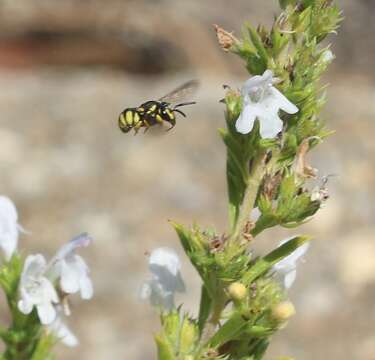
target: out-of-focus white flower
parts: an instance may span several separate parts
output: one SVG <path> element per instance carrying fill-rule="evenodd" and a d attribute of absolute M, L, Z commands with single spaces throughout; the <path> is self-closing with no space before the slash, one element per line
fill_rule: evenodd
<path fill-rule="evenodd" d="M 155 306 L 160 306 L 167 310 L 171 310 L 174 306 L 174 296 L 175 292 L 182 292 L 186 289 L 180 273 L 181 264 L 177 254 L 171 249 L 165 247 L 154 249 L 149 258 L 149 269 L 151 273 L 151 279 L 145 282 L 142 286 L 140 296 L 143 299 L 150 299 L 151 304 Z"/>
<path fill-rule="evenodd" d="M 261 212 L 258 207 L 256 207 L 251 210 L 250 217 L 251 221 L 255 222 L 260 218 L 261 214 Z"/>
<path fill-rule="evenodd" d="M 89 269 L 82 257 L 76 254 L 75 251 L 79 248 L 88 246 L 92 240 L 90 236 L 86 232 L 72 239 L 72 240 L 61 248 L 56 255 L 51 261 L 51 272 L 53 278 L 59 278 L 61 290 L 68 294 L 72 294 L 80 292 L 82 299 L 91 299 L 93 295 L 93 287 L 92 282 L 89 276 Z"/>
<path fill-rule="evenodd" d="M 297 262 L 301 259 L 308 249 L 310 245 L 308 242 L 306 242 L 289 255 L 274 265 L 272 268 L 280 274 L 284 276 L 284 284 L 285 288 L 289 289 L 295 281 L 297 273 Z M 289 239 L 282 240 L 279 245 L 280 246 L 293 238 L 287 238 Z"/>
<path fill-rule="evenodd" d="M 243 102 L 243 108 L 241 113 L 236 122 L 236 127 L 237 131 L 243 134 L 249 133 L 253 128 L 255 120 L 258 119 L 260 124 L 260 134 L 262 138 L 274 138 L 282 130 L 283 124 L 278 115 L 280 109 L 290 114 L 298 113 L 298 108 L 292 103 L 278 90 L 272 86 L 274 81 L 273 74 L 271 70 L 266 70 L 263 75 L 259 75 L 252 77 L 246 81 L 241 91 Z"/>
<path fill-rule="evenodd" d="M 335 58 L 335 57 L 331 50 L 330 49 L 326 49 L 328 50 L 325 50 L 321 57 L 321 61 L 323 61 L 325 63 L 331 63 Z"/>
<path fill-rule="evenodd" d="M 17 222 L 18 220 L 18 216 L 16 208 L 13 202 L 8 198 L 4 196 L 0 196 L 0 247 L 3 251 L 7 261 L 11 258 L 17 247 L 18 239 L 18 235 L 20 228 Z"/>
<path fill-rule="evenodd" d="M 30 255 L 26 258 L 20 280 L 20 292 L 21 298 L 18 303 L 18 309 L 25 314 L 30 314 L 34 306 L 36 307 L 39 318 L 42 324 L 50 324 L 56 319 L 56 311 L 53 304 L 57 304 L 59 300 L 55 289 L 51 281 L 47 278 L 45 274 L 47 268 L 46 259 L 40 254 L 35 255 Z"/>
<path fill-rule="evenodd" d="M 79 342 L 77 338 L 63 321 L 62 316 L 59 312 L 58 314 L 53 322 L 47 326 L 48 330 L 52 332 L 54 336 L 67 346 L 72 347 L 73 347 L 77 346 Z"/>

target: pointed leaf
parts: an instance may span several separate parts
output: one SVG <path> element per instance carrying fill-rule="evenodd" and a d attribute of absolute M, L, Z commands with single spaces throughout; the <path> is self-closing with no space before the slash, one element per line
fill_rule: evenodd
<path fill-rule="evenodd" d="M 284 244 L 278 247 L 267 255 L 256 262 L 244 276 L 243 281 L 246 284 L 250 284 L 256 279 L 263 274 L 269 270 L 278 262 L 289 255 L 306 242 L 312 239 L 311 237 L 305 236 L 297 236 L 290 240 Z"/>

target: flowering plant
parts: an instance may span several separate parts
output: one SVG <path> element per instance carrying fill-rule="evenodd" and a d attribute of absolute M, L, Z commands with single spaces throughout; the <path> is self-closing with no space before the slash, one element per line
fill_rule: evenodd
<path fill-rule="evenodd" d="M 288 297 L 288 290 L 296 279 L 297 264 L 310 246 L 310 236 L 296 235 L 282 241 L 266 255 L 257 255 L 251 246 L 259 234 L 272 227 L 295 228 L 307 221 L 317 212 L 328 197 L 326 185 L 327 177 L 317 178 L 317 171 L 306 162 L 306 154 L 320 143 L 330 134 L 320 116 L 320 112 L 325 99 L 319 79 L 334 57 L 329 47 L 320 45 L 328 34 L 335 32 L 341 19 L 341 12 L 332 0 L 279 0 L 282 11 L 268 31 L 263 25 L 255 29 L 246 23 L 241 40 L 215 24 L 218 41 L 223 50 L 241 56 L 251 76 L 239 90 L 228 88 L 224 99 L 227 128 L 219 130 L 227 150 L 227 177 L 229 204 L 229 224 L 227 232 L 222 234 L 195 225 L 189 228 L 172 221 L 183 248 L 202 280 L 200 307 L 196 317 L 184 313 L 181 306 L 175 307 L 173 293 L 184 289 L 180 274 L 180 264 L 174 250 L 162 248 L 155 250 L 150 257 L 151 279 L 143 285 L 141 296 L 150 299 L 160 312 L 162 329 L 155 337 L 159 360 L 188 360 L 213 359 L 258 360 L 263 358 L 273 334 L 283 327 L 296 310 Z"/>
<path fill-rule="evenodd" d="M 18 235 L 22 227 L 17 223 L 18 217 L 16 208 L 12 201 L 6 197 L 0 195 L 0 247 L 3 251 L 2 262 L 0 268 L 0 284 L 5 294 L 12 318 L 11 324 L 8 329 L 0 328 L 0 335 L 7 347 L 1 359 L 8 360 L 38 360 L 51 358 L 51 349 L 58 340 L 70 347 L 78 345 L 78 340 L 64 322 L 64 318 L 70 315 L 68 297 L 72 294 L 80 292 L 82 299 L 90 299 L 93 295 L 93 288 L 88 267 L 82 257 L 76 254 L 77 249 L 88 246 L 91 241 L 90 235 L 84 233 L 76 237 L 62 247 L 48 263 L 42 254 L 28 255 L 25 260 L 17 251 Z"/>
<path fill-rule="evenodd" d="M 252 246 L 258 235 L 272 227 L 295 228 L 312 218 L 328 197 L 327 177 L 317 178 L 317 171 L 306 162 L 306 155 L 330 134 L 320 116 L 320 112 L 325 99 L 319 79 L 334 58 L 329 46 L 323 46 L 321 41 L 336 30 L 341 19 L 340 9 L 331 0 L 279 0 L 282 11 L 269 30 L 262 26 L 255 29 L 250 24 L 245 24 L 242 38 L 238 38 L 218 26 L 215 27 L 221 49 L 241 57 L 250 75 L 240 90 L 228 88 L 224 97 L 226 128 L 218 130 L 226 147 L 227 161 L 226 175 L 228 188 L 228 228 L 225 234 L 196 225 L 189 227 L 171 221 L 184 250 L 202 280 L 199 310 L 195 316 L 183 312 L 183 307 L 176 304 L 175 293 L 185 291 L 180 260 L 173 249 L 163 247 L 153 250 L 149 257 L 150 278 L 141 286 L 140 297 L 148 300 L 160 312 L 161 330 L 155 337 L 158 360 L 202 360 L 206 359 L 255 360 L 263 359 L 273 335 L 286 325 L 289 318 L 295 314 L 294 304 L 288 299 L 288 290 L 296 280 L 297 265 L 310 246 L 308 235 L 295 235 L 274 245 L 267 254 L 256 254 Z M 93 297 L 93 288 L 87 264 L 76 251 L 90 244 L 91 238 L 86 232 L 74 238 L 60 249 L 48 262 L 42 254 L 34 254 L 24 257 L 17 251 L 19 232 L 25 232 L 19 224 L 16 207 L 10 199 L 0 195 L 0 285 L 4 292 L 11 317 L 10 325 L 0 327 L 0 336 L 6 347 L 0 360 L 33 360 L 52 359 L 52 348 L 58 340 L 69 346 L 77 346 L 78 340 L 65 323 L 65 319 L 71 314 L 67 298 L 78 292 L 84 301 Z"/>

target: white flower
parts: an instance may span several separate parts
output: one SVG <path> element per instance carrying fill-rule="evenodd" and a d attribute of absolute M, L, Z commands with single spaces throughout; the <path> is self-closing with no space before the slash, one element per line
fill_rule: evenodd
<path fill-rule="evenodd" d="M 30 314 L 34 306 L 36 307 L 39 318 L 42 324 L 50 324 L 56 319 L 56 311 L 54 306 L 59 300 L 55 289 L 51 281 L 47 278 L 45 274 L 47 267 L 45 258 L 42 255 L 38 254 L 36 255 L 30 255 L 26 258 L 20 280 L 20 292 L 21 298 L 18 303 L 18 309 L 25 314 Z"/>
<path fill-rule="evenodd" d="M 18 220 L 18 216 L 16 208 L 13 202 L 8 198 L 4 196 L 0 196 L 0 247 L 3 251 L 5 255 L 6 260 L 9 260 L 12 256 L 17 247 L 18 239 L 18 235 L 20 228 L 17 222 Z"/>
<path fill-rule="evenodd" d="M 89 276 L 89 269 L 82 257 L 75 253 L 76 249 L 88 246 L 92 240 L 88 234 L 84 233 L 73 239 L 61 248 L 51 262 L 51 271 L 53 278 L 60 278 L 60 286 L 63 291 L 68 294 L 72 294 L 80 292 L 82 299 L 91 299 L 93 295 L 93 287 L 92 282 Z"/>
<path fill-rule="evenodd" d="M 328 50 L 325 50 L 323 54 L 321 56 L 321 61 L 324 63 L 331 63 L 335 58 L 335 56 L 334 55 L 330 49 L 326 49 Z"/>
<path fill-rule="evenodd" d="M 66 345 L 66 346 L 73 347 L 77 346 L 79 342 L 77 338 L 63 321 L 62 319 L 62 315 L 59 313 L 53 322 L 47 326 L 48 330 L 52 332 L 55 337 L 59 339 L 62 343 Z"/>
<path fill-rule="evenodd" d="M 143 299 L 150 299 L 151 304 L 155 306 L 160 306 L 168 310 L 172 309 L 174 306 L 174 292 L 182 292 L 186 289 L 180 273 L 181 265 L 177 254 L 171 249 L 165 247 L 154 249 L 149 258 L 149 269 L 152 275 L 150 280 L 144 283 L 141 289 L 140 297 Z"/>
<path fill-rule="evenodd" d="M 284 276 L 284 284 L 285 288 L 289 289 L 295 281 L 297 273 L 296 266 L 297 268 L 297 261 L 301 259 L 308 249 L 310 245 L 308 242 L 306 242 L 295 250 L 291 254 L 280 261 L 273 266 L 273 269 L 280 274 Z M 279 247 L 285 243 L 291 239 L 291 237 L 280 242 Z"/>
<path fill-rule="evenodd" d="M 273 138 L 282 130 L 283 124 L 278 115 L 280 109 L 290 114 L 298 113 L 298 108 L 285 97 L 282 93 L 272 86 L 274 80 L 272 71 L 266 70 L 262 76 L 258 75 L 247 80 L 242 88 L 241 92 L 243 99 L 243 108 L 241 113 L 236 122 L 236 127 L 237 131 L 243 134 L 249 133 L 253 128 L 255 120 L 258 119 L 260 124 L 260 134 L 262 138 Z"/>

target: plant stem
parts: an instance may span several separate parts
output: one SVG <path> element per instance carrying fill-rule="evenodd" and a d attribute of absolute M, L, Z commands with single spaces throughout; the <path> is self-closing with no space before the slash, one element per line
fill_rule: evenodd
<path fill-rule="evenodd" d="M 236 241 L 249 219 L 250 214 L 255 204 L 260 184 L 263 178 L 265 171 L 265 151 L 261 151 L 258 155 L 254 160 L 251 171 L 249 175 L 247 185 L 243 199 L 238 218 L 231 236 L 231 240 Z"/>
<path fill-rule="evenodd" d="M 225 298 L 223 295 L 222 298 L 214 303 L 213 305 L 213 309 L 211 315 L 209 319 L 206 323 L 202 331 L 202 333 L 200 341 L 200 347 L 203 347 L 210 339 L 213 335 L 220 320 L 222 312 L 225 306 Z"/>

